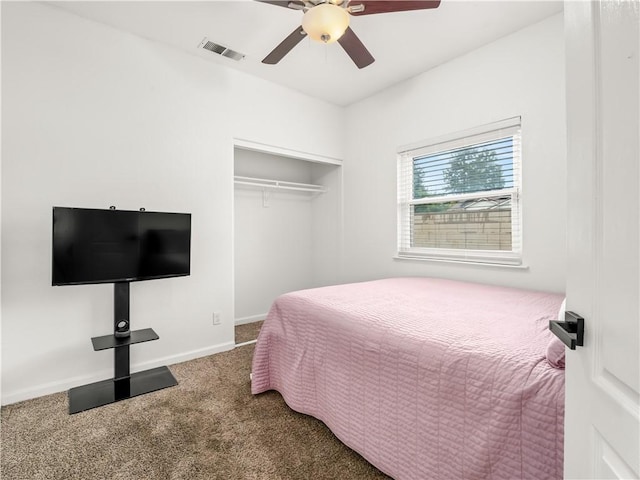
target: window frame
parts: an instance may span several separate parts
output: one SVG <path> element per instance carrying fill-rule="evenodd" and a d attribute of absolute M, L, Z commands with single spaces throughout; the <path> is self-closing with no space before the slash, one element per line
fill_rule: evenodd
<path fill-rule="evenodd" d="M 513 266 L 522 266 L 522 175 L 521 118 L 518 116 L 467 130 L 439 137 L 399 148 L 397 152 L 397 177 L 398 199 L 397 233 L 398 237 L 397 258 L 406 259 L 433 260 Z M 502 197 L 511 196 L 511 250 L 493 250 L 429 247 L 412 247 L 414 232 L 412 209 L 417 205 L 436 204 L 457 201 Z M 457 194 L 449 194 L 413 199 L 413 167 L 415 159 L 464 147 L 469 147 L 486 142 L 511 136 L 513 143 L 513 186 L 497 190 L 468 192 Z"/>

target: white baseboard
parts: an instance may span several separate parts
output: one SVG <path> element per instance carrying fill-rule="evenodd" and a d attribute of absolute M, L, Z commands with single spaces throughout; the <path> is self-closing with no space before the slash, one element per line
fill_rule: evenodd
<path fill-rule="evenodd" d="M 100 381 L 113 377 L 113 369 L 107 369 L 88 375 L 83 375 L 60 381 L 48 383 L 6 394 L 3 392 L 1 404 L 6 405 L 55 393 L 66 391 L 71 388 Z M 167 366 L 226 351 L 232 350 L 235 346 L 234 341 L 220 344 L 179 354 L 164 357 L 150 361 L 130 365 L 131 374 L 132 373 L 162 366 Z"/>
<path fill-rule="evenodd" d="M 235 325 L 241 325 L 255 322 L 265 320 L 267 316 L 267 312 L 262 314 L 248 316 L 235 319 Z"/>

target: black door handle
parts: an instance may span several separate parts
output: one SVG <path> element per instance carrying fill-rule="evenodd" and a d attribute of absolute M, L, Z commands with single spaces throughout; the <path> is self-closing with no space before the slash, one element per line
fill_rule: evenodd
<path fill-rule="evenodd" d="M 565 321 L 549 321 L 549 329 L 566 345 L 571 349 L 575 350 L 576 346 L 583 346 L 584 340 L 584 319 L 575 313 L 570 311 L 565 311 Z"/>

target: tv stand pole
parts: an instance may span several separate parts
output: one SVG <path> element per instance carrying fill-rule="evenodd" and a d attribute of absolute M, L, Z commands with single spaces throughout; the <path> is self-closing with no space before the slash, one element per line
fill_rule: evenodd
<path fill-rule="evenodd" d="M 178 382 L 166 366 L 130 374 L 130 345 L 159 339 L 158 335 L 150 328 L 140 330 L 130 331 L 127 337 L 118 332 L 118 323 L 125 319 L 129 324 L 130 282 L 116 282 L 114 286 L 114 334 L 92 338 L 93 349 L 96 351 L 114 348 L 114 378 L 70 389 L 69 394 L 69 413 L 72 414 L 169 387 L 177 385 Z"/>

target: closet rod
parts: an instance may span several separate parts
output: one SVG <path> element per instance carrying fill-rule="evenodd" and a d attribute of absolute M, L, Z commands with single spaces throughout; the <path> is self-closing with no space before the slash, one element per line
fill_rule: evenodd
<path fill-rule="evenodd" d="M 258 178 L 252 177 L 234 176 L 234 183 L 236 184 L 253 186 L 265 188 L 288 189 L 286 190 L 304 191 L 322 193 L 328 191 L 324 186 L 309 184 L 267 179 Z"/>

